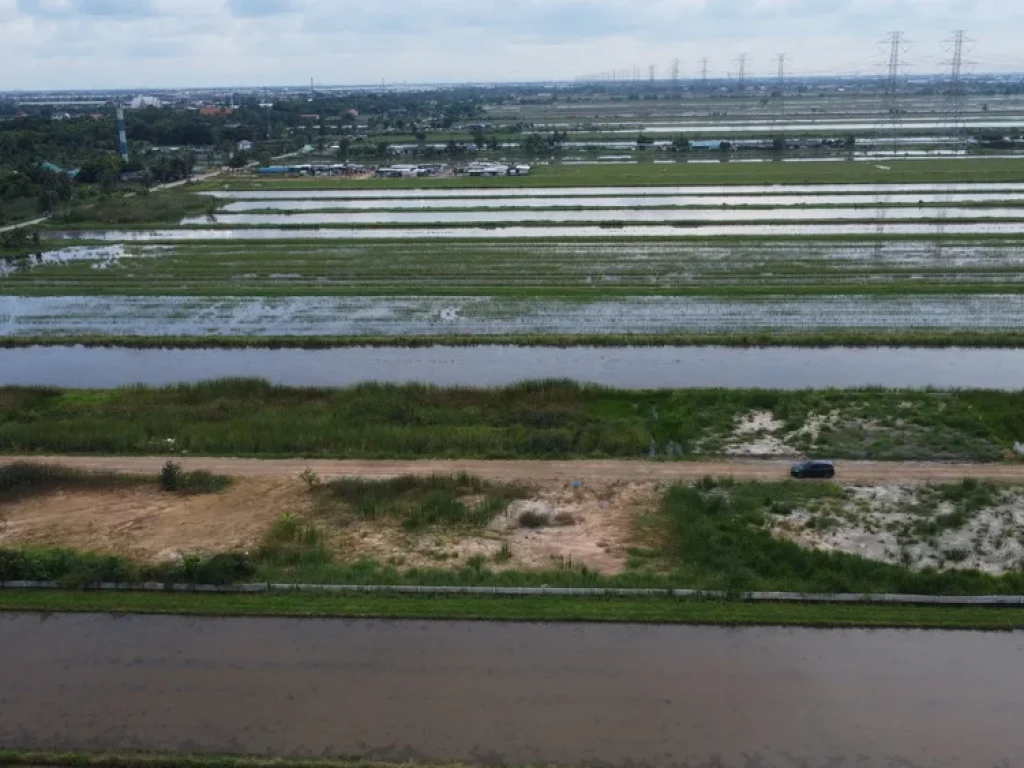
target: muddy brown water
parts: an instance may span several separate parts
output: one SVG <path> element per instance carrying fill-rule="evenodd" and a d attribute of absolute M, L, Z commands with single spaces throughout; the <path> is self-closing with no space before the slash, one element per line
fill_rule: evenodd
<path fill-rule="evenodd" d="M 389 760 L 458 760 L 486 764 L 506 763 L 743 768 L 881 766 L 906 768 L 1016 766 L 1024 764 L 1024 665 L 1020 664 L 1024 633 L 1001 634 L 875 631 L 415 622 L 7 614 L 0 617 L 0 713 L 0 745 L 24 749 L 162 750 L 292 756 L 361 756 Z"/>

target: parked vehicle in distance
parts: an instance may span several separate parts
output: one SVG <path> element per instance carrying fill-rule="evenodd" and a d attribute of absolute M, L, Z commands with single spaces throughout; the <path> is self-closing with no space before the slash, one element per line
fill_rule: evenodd
<path fill-rule="evenodd" d="M 834 479 L 836 472 L 833 462 L 828 461 L 808 460 L 794 465 L 791 469 L 791 474 L 793 478 L 800 479 Z"/>

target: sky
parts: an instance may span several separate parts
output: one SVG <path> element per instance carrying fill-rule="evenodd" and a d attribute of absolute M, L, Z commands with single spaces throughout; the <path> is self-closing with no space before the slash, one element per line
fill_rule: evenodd
<path fill-rule="evenodd" d="M 774 74 L 777 54 L 788 54 L 787 70 L 794 75 L 883 73 L 888 57 L 882 41 L 891 30 L 902 30 L 909 41 L 902 56 L 908 73 L 930 73 L 947 69 L 952 31 L 965 28 L 970 38 L 967 72 L 1024 71 L 1024 50 L 1016 43 L 1024 24 L 1024 0 L 0 0 L 0 90 L 205 87 L 299 85 L 313 78 L 321 85 L 445 82 L 493 82 L 571 79 L 615 70 L 631 74 L 637 66 L 645 78 L 652 63 L 659 77 L 667 77 L 672 60 L 679 57 L 682 76 L 695 76 L 705 55 L 713 78 L 736 74 L 738 56 L 747 53 L 749 77 Z"/>

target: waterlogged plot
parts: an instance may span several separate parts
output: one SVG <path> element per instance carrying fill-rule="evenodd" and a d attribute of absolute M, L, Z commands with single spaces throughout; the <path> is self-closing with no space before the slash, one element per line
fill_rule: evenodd
<path fill-rule="evenodd" d="M 816 184 L 655 186 L 466 188 L 458 189 L 393 189 L 339 190 L 317 189 L 275 190 L 229 190 L 207 191 L 202 194 L 225 200 L 360 200 L 371 199 L 394 200 L 417 199 L 469 199 L 506 198 L 515 199 L 610 196 L 625 197 L 779 195 L 916 194 L 983 193 L 1024 193 L 1024 183 L 1007 182 L 985 183 L 966 183 L 954 182 L 945 184 L 927 183 L 889 184 Z"/>
<path fill-rule="evenodd" d="M 511 224 L 533 223 L 546 224 L 567 224 L 597 222 L 661 223 L 670 222 L 688 225 L 709 222 L 734 223 L 750 222 L 843 221 L 870 221 L 883 218 L 889 221 L 976 220 L 1024 220 L 1024 208 L 988 208 L 912 207 L 872 208 L 838 208 L 732 209 L 590 210 L 465 211 L 325 213 L 235 214 L 184 218 L 180 224 L 184 226 L 222 225 L 231 226 L 399 225 Z"/>
<path fill-rule="evenodd" d="M 348 199 L 294 199 L 246 200 L 231 202 L 220 208 L 221 213 L 345 211 L 383 211 L 416 210 L 455 211 L 465 209 L 538 209 L 577 208 L 589 209 L 696 208 L 734 207 L 781 208 L 809 206 L 853 206 L 938 205 L 1000 203 L 1024 203 L 1024 192 L 964 192 L 922 193 L 887 194 L 806 195 L 788 194 L 740 195 L 655 195 L 594 197 L 452 198 Z"/>
<path fill-rule="evenodd" d="M 847 223 L 719 224 L 681 223 L 661 225 L 630 225 L 617 222 L 589 225 L 497 225 L 408 228 L 396 227 L 346 229 L 342 227 L 243 228 L 213 227 L 204 228 L 74 231 L 49 231 L 46 235 L 47 240 L 88 240 L 104 242 L 162 243 L 214 241 L 288 241 L 321 240 L 351 241 L 396 240 L 521 240 L 583 239 L 594 240 L 621 237 L 643 239 L 718 238 L 849 237 L 882 236 L 972 236 L 987 235 L 1024 236 L 1024 221 L 963 222 L 944 219 L 931 222 L 909 223 L 878 221 L 867 223 Z"/>
<path fill-rule="evenodd" d="M 281 336 L 330 335 L 334 336 L 542 334 L 652 334 L 673 332 L 712 333 L 766 330 L 793 332 L 841 328 L 885 331 L 910 329 L 953 330 L 1024 330 L 1024 295 L 979 295 L 975 296 L 912 297 L 825 296 L 803 299 L 780 297 L 741 300 L 704 297 L 634 297 L 627 300 L 572 301 L 486 297 L 443 297 L 369 298 L 323 297 L 266 299 L 174 297 L 0 297 L 0 334 L 7 336 L 64 336 L 87 335 L 140 336 Z"/>
<path fill-rule="evenodd" d="M 45 267 L 64 266 L 74 264 L 85 264 L 91 270 L 105 270 L 120 268 L 124 259 L 153 258 L 167 253 L 169 246 L 138 246 L 126 247 L 123 243 L 105 246 L 75 246 L 53 250 L 42 251 L 13 260 L 0 260 L 0 279 L 18 273 L 30 272 Z"/>
<path fill-rule="evenodd" d="M 784 241 L 719 245 L 683 241 L 638 243 L 626 239 L 589 243 L 410 243 L 201 243 L 170 246 L 115 245 L 71 248 L 46 253 L 42 264 L 28 258 L 21 267 L 12 265 L 0 283 L 0 293 L 25 294 L 217 295 L 382 294 L 396 295 L 468 291 L 493 295 L 522 294 L 531 290 L 631 294 L 683 289 L 696 293 L 749 292 L 777 286 L 779 290 L 830 292 L 840 285 L 849 292 L 869 293 L 912 285 L 917 292 L 930 285 L 947 289 L 957 285 L 976 291 L 1009 291 L 1024 283 L 1024 250 L 1016 242 L 900 242 L 885 244 Z"/>

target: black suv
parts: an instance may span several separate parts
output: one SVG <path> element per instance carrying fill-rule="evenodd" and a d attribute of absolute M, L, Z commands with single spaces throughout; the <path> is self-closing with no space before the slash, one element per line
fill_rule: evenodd
<path fill-rule="evenodd" d="M 797 464 L 792 467 L 791 472 L 792 477 L 798 479 L 834 479 L 836 472 L 835 467 L 833 463 L 828 461 L 821 461 L 809 460 Z"/>

